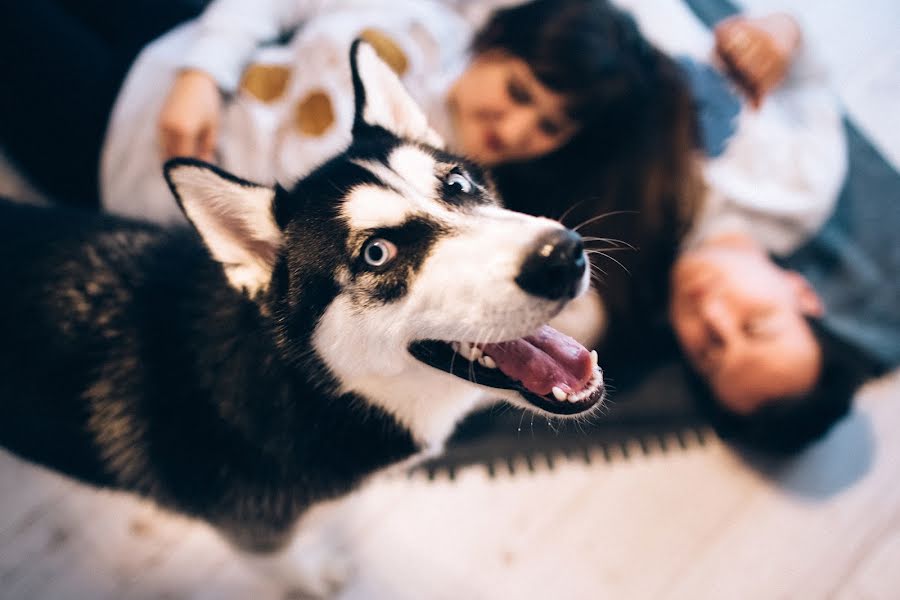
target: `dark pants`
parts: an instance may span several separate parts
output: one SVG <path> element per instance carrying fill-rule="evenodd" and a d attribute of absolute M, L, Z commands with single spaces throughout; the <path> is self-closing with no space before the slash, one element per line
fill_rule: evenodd
<path fill-rule="evenodd" d="M 60 201 L 94 207 L 99 205 L 99 158 L 107 124 L 117 93 L 133 60 L 145 45 L 168 30 L 200 13 L 208 0 L 0 0 L 0 143 L 9 159 L 43 192 Z"/>

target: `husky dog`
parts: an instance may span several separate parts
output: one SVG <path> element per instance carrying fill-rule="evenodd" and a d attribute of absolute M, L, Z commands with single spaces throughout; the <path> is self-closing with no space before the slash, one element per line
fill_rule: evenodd
<path fill-rule="evenodd" d="M 196 160 L 176 159 L 166 164 L 166 179 L 193 228 L 167 229 L 110 217 L 0 203 L 0 279 L 7 291 L 0 296 L 0 442 L 15 453 L 93 484 L 131 490 L 164 506 L 208 521 L 240 549 L 277 565 L 303 533 L 297 523 L 337 503 L 373 473 L 438 453 L 458 420 L 486 394 L 554 415 L 579 415 L 600 404 L 605 390 L 595 354 L 545 324 L 588 287 L 589 270 L 579 236 L 556 222 L 503 210 L 477 166 L 441 150 L 442 143 L 396 77 L 367 44 L 354 43 L 351 53 L 356 113 L 351 146 L 288 190 L 251 184 Z M 291 585 L 324 595 L 345 571 L 309 543 L 287 568 Z"/>

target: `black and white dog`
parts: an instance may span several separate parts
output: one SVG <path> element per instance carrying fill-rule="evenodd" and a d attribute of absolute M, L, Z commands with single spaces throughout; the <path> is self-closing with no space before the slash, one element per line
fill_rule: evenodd
<path fill-rule="evenodd" d="M 166 165 L 167 179 L 193 229 L 170 230 L 104 216 L 0 203 L 0 325 L 0 442 L 15 453 L 91 483 L 133 491 L 170 508 L 208 521 L 238 547 L 277 566 L 283 560 L 291 584 L 314 593 L 327 593 L 344 572 L 298 521 L 316 521 L 376 471 L 438 453 L 457 422 L 486 394 L 555 415 L 580 415 L 600 405 L 605 390 L 595 354 L 545 324 L 588 287 L 589 270 L 579 237 L 556 222 L 503 210 L 477 166 L 440 150 L 441 142 L 394 74 L 367 44 L 355 43 L 351 52 L 356 112 L 351 146 L 288 190 L 254 185 L 198 161 L 177 159 Z"/>

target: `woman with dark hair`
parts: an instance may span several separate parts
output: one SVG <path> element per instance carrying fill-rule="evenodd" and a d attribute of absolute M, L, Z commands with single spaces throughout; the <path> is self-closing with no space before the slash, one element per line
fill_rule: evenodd
<path fill-rule="evenodd" d="M 603 337 L 613 345 L 605 355 L 628 361 L 647 350 L 640 347 L 652 329 L 663 327 L 669 272 L 683 239 L 698 215 L 704 190 L 700 177 L 700 158 L 694 102 L 686 77 L 677 62 L 647 41 L 631 16 L 603 2 L 574 2 L 567 4 L 539 2 L 497 13 L 475 38 L 474 52 L 487 54 L 498 45 L 530 65 L 539 79 L 572 98 L 572 114 L 584 124 L 566 145 L 533 160 L 508 161 L 494 168 L 496 182 L 509 207 L 558 219 L 576 227 L 590 241 L 597 278 L 594 294 L 576 303 L 554 323 L 590 346 L 597 346 Z"/>

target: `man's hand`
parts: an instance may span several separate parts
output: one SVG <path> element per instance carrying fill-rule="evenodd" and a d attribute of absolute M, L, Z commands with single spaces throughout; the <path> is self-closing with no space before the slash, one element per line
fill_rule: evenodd
<path fill-rule="evenodd" d="M 737 17 L 727 19 L 715 27 L 716 54 L 724 63 L 731 76 L 748 97 L 752 105 L 758 109 L 766 95 L 779 85 L 787 74 L 795 51 L 799 48 L 801 41 L 801 32 L 795 20 L 787 14 L 779 13 L 756 19 Z"/>
<path fill-rule="evenodd" d="M 169 93 L 159 117 L 158 125 L 160 152 L 163 159 L 179 156 L 187 156 L 196 157 L 210 162 L 214 161 L 218 129 L 222 110 L 222 100 L 216 84 L 211 76 L 199 70 L 185 70 L 180 72 Z"/>

